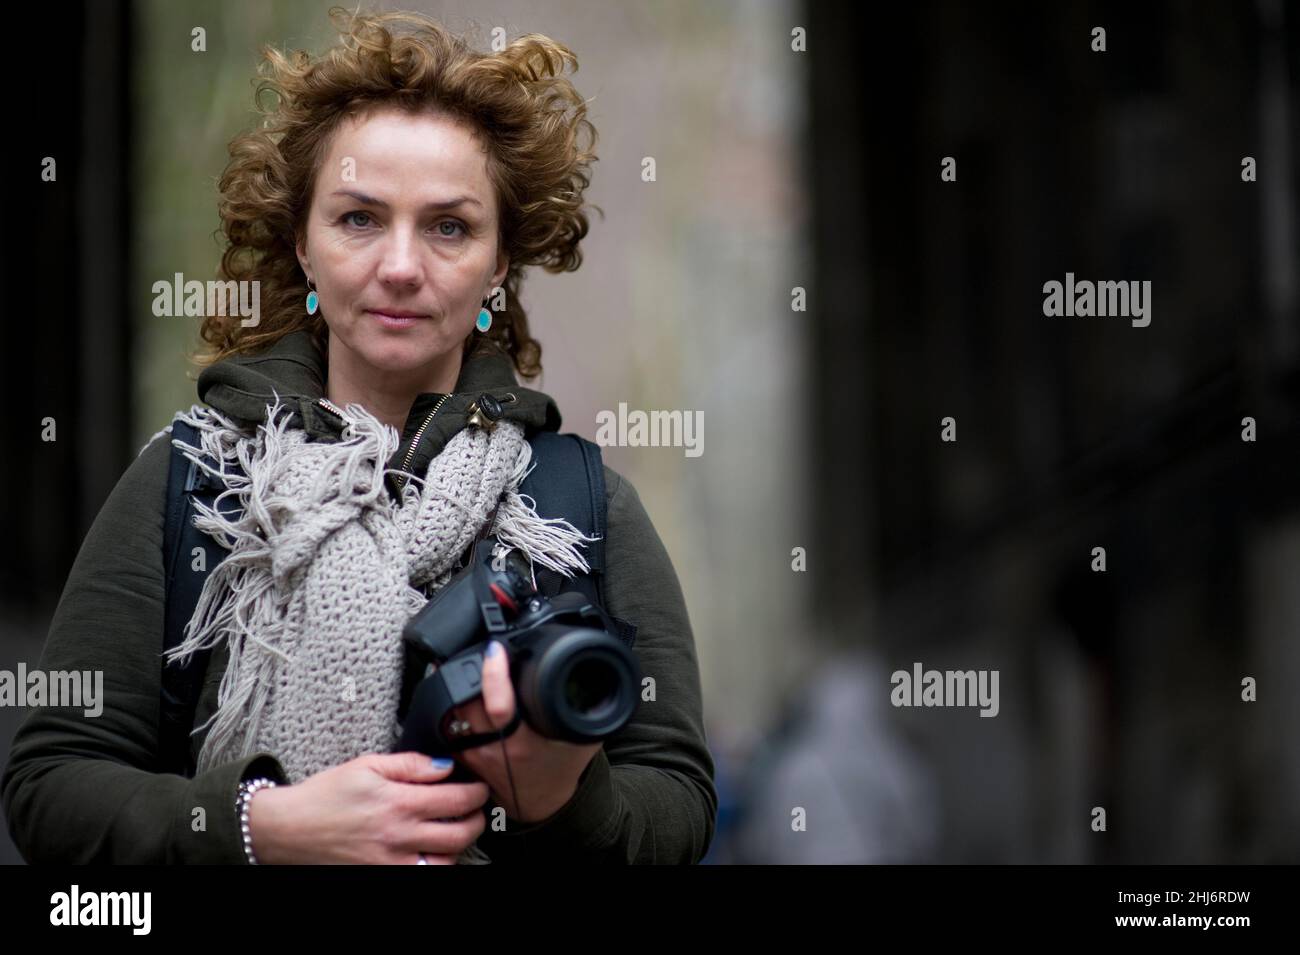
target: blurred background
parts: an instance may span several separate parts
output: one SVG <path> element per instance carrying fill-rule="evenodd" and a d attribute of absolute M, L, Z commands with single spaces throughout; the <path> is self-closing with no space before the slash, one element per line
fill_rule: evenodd
<path fill-rule="evenodd" d="M 556 397 L 566 429 L 594 440 L 600 410 L 693 410 L 705 424 L 699 458 L 678 447 L 606 447 L 605 461 L 635 484 L 674 562 L 691 612 L 721 804 L 710 863 L 1224 863 L 1300 861 L 1300 324 L 1297 312 L 1300 4 L 1257 2 L 870 5 L 779 0 L 671 0 L 634 4 L 524 0 L 373 5 L 427 12 L 487 50 L 493 28 L 551 34 L 578 54 L 577 84 L 599 135 L 584 267 L 568 275 L 531 274 L 522 288 L 546 372 L 532 385 Z M 1 262 L 7 335 L 0 384 L 17 436 L 0 474 L 0 669 L 37 666 L 46 629 L 83 535 L 137 449 L 198 397 L 185 354 L 197 341 L 197 320 L 153 316 L 154 281 L 213 277 L 220 253 L 215 185 L 231 138 L 254 121 L 252 80 L 262 44 L 319 51 L 333 41 L 325 2 L 89 2 L 60 4 L 61 64 L 15 105 L 21 135 L 3 159 L 21 214 Z M 891 672 L 924 668 L 999 670 L 1000 710 L 891 707 Z M 1151 281 L 1153 319 L 1044 317 L 1043 283 L 1076 279 Z M 23 712 L 0 706 L 0 762 Z M 43 158 L 57 158 L 57 181 L 40 181 Z M 1242 678 L 1257 679 L 1257 701 L 1242 701 Z M 957 160 L 957 181 L 940 179 L 943 157 Z M 940 441 L 944 417 L 956 419 L 957 441 Z M 22 861 L 0 831 L 0 861 Z M 1093 806 L 1107 809 L 1107 831 L 1093 831 Z M 640 178 L 645 156 L 656 158 L 656 182 Z M 1093 571 L 1093 547 L 1107 549 L 1106 572 Z M 1257 181 L 1242 181 L 1243 158 L 1256 160 Z M 1243 417 L 1256 420 L 1257 440 L 1242 441 Z M 191 50 L 193 28 L 206 30 L 206 51 Z"/>

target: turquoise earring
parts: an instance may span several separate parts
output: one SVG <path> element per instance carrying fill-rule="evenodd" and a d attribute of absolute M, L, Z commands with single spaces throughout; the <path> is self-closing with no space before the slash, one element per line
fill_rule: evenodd
<path fill-rule="evenodd" d="M 309 291 L 306 297 L 306 310 L 309 315 L 315 315 L 319 306 L 319 297 L 317 291 L 313 288 L 311 288 L 309 283 Z"/>
<path fill-rule="evenodd" d="M 481 308 L 476 321 L 476 327 L 480 332 L 485 333 L 489 330 L 492 324 L 492 314 L 485 308 Z"/>

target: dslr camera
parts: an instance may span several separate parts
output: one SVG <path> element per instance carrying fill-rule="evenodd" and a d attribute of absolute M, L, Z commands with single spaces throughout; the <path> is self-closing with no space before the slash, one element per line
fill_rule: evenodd
<path fill-rule="evenodd" d="M 594 743 L 622 729 L 635 710 L 640 680 L 639 663 L 602 608 L 577 590 L 546 597 L 535 587 L 527 560 L 517 549 L 505 550 L 492 535 L 474 544 L 468 563 L 408 622 L 403 631 L 407 661 L 398 716 L 403 728 L 397 751 L 413 750 L 442 758 L 513 732 L 521 719 L 541 736 L 576 743 Z M 487 643 L 495 638 L 506 646 L 516 701 L 515 720 L 502 732 L 469 734 L 454 711 L 482 696 L 481 674 Z"/>

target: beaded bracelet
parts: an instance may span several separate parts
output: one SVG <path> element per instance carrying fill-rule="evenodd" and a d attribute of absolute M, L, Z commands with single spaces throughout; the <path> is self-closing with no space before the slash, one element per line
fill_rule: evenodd
<path fill-rule="evenodd" d="M 256 793 L 262 789 L 277 786 L 276 782 L 265 777 L 260 777 L 252 780 L 245 780 L 240 783 L 236 804 L 245 853 L 249 863 L 253 865 L 259 864 L 253 852 L 249 822 L 249 809 L 252 797 Z"/>

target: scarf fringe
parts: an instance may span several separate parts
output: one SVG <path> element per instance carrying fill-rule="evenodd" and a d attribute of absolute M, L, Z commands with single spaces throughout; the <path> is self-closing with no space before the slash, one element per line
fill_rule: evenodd
<path fill-rule="evenodd" d="M 284 623 L 293 593 L 293 575 L 308 558 L 309 539 L 286 543 L 277 533 L 301 506 L 319 506 L 337 519 L 373 505 L 384 490 L 382 481 L 367 478 L 366 463 L 388 459 L 399 442 L 395 430 L 350 405 L 347 411 L 355 416 L 315 477 L 307 499 L 297 503 L 272 492 L 292 447 L 303 442 L 301 432 L 291 432 L 292 415 L 277 394 L 264 422 L 256 428 L 256 438 L 214 409 L 192 406 L 190 413 L 176 416 L 197 428 L 199 448 L 173 438 L 173 444 L 185 457 L 227 486 L 210 507 L 196 501 L 194 525 L 231 551 L 207 577 L 182 643 L 168 654 L 170 660 L 184 660 L 200 650 L 227 643 L 230 657 L 219 689 L 217 711 L 192 733 L 212 727 L 201 752 L 199 769 L 248 755 L 258 732 L 278 663 L 291 664 Z M 221 510 L 223 500 L 231 494 L 238 498 L 238 510 L 233 519 Z"/>
<path fill-rule="evenodd" d="M 527 558 L 531 567 L 542 566 L 567 577 L 588 573 L 591 567 L 579 549 L 587 543 L 601 540 L 600 535 L 586 536 L 568 520 L 560 518 L 546 519 L 537 514 L 535 500 L 529 495 L 519 493 L 518 489 L 533 467 L 531 445 L 525 441 L 501 502 L 493 529 L 502 545 L 498 550 L 519 549 Z"/>

